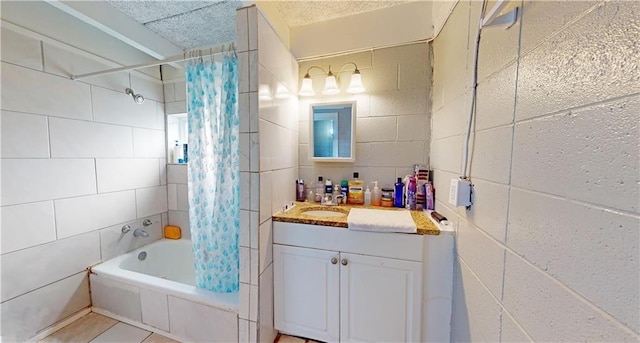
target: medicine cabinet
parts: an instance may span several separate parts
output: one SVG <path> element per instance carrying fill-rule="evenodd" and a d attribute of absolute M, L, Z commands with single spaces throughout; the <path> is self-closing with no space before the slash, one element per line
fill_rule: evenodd
<path fill-rule="evenodd" d="M 319 162 L 355 162 L 355 144 L 356 102 L 345 102 L 343 103 L 330 103 L 312 104 L 310 107 L 310 118 L 309 122 L 310 130 L 310 135 L 309 154 L 312 161 Z"/>

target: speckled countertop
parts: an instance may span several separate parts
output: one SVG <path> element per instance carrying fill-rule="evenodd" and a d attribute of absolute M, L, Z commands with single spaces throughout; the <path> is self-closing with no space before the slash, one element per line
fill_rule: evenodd
<path fill-rule="evenodd" d="M 279 212 L 273 215 L 272 221 L 328 226 L 346 228 L 348 227 L 347 221 L 348 213 L 351 208 L 364 208 L 394 211 L 407 211 L 406 209 L 387 207 L 371 206 L 351 205 L 329 206 L 324 206 L 317 203 L 296 202 L 294 207 L 284 212 Z M 410 211 L 412 217 L 417 227 L 417 234 L 428 235 L 439 235 L 440 231 L 432 222 L 423 211 Z M 324 210 L 341 212 L 346 214 L 345 216 L 333 217 L 320 217 L 307 215 L 303 212 L 312 208 L 315 210 Z"/>

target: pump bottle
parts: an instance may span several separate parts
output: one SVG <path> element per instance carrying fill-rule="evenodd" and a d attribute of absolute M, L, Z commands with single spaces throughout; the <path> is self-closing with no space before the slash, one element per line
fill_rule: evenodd
<path fill-rule="evenodd" d="M 378 188 L 378 183 L 377 181 L 373 181 L 374 187 L 371 196 L 371 204 L 374 206 L 381 206 L 381 191 L 379 187 Z"/>

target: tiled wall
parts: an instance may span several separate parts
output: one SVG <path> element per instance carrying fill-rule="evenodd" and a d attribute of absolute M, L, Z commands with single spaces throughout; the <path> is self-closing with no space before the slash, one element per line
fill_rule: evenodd
<path fill-rule="evenodd" d="M 2 28 L 1 162 L 2 166 L 2 232 L 1 248 L 2 258 L 2 336 L 21 341 L 32 337 L 39 331 L 90 305 L 86 268 L 92 265 L 160 238 L 167 211 L 165 164 L 165 142 L 163 96 L 160 82 L 136 73 L 120 73 L 78 81 L 71 81 L 69 75 L 107 69 L 112 66 L 101 64 L 100 59 L 27 31 L 20 33 Z M 132 232 L 122 236 L 120 229 L 126 223 L 137 229 L 145 218 L 153 220 L 149 238 L 133 238 Z M 143 105 L 137 105 L 123 90 L 129 86 L 148 99 Z"/>
<path fill-rule="evenodd" d="M 524 1 L 517 24 L 507 30 L 496 28 L 483 30 L 480 44 L 478 102 L 471 175 L 475 188 L 475 200 L 471 210 L 451 208 L 447 201 L 447 192 L 437 192 L 437 210 L 455 222 L 457 229 L 457 250 L 452 337 L 454 341 L 638 341 L 640 329 L 640 210 L 638 206 L 638 124 L 640 120 L 640 87 L 638 57 L 640 32 L 634 23 L 640 15 L 640 4 L 632 2 L 544 2 Z M 447 189 L 450 179 L 460 174 L 464 136 L 470 102 L 469 91 L 473 43 L 481 2 L 460 1 L 434 44 L 434 73 L 431 157 L 436 189 Z"/>
<path fill-rule="evenodd" d="M 290 205 L 295 199 L 295 180 L 298 174 L 298 121 L 297 116 L 298 100 L 295 95 L 298 76 L 298 64 L 269 22 L 265 18 L 261 12 L 250 9 L 249 15 L 250 23 L 249 48 L 258 47 L 257 51 L 250 50 L 250 66 L 254 66 L 257 58 L 257 82 L 251 82 L 250 104 L 251 108 L 258 97 L 258 134 L 250 133 L 250 162 L 249 167 L 252 172 L 259 170 L 259 199 L 258 262 L 253 261 L 254 256 L 252 251 L 252 265 L 258 265 L 259 283 L 259 342 L 273 342 L 277 332 L 273 328 L 273 299 L 272 214 L 282 210 L 285 205 Z M 291 96 L 284 98 L 277 98 L 274 94 L 278 87 L 287 91 Z M 257 37 L 252 39 L 252 16 L 256 11 Z M 259 97 L 257 92 L 260 87 L 263 90 Z M 264 89 L 269 89 L 270 93 L 265 95 Z M 250 79 L 255 71 L 252 67 Z M 253 129 L 251 120 L 249 131 Z M 259 159 L 255 157 L 259 151 Z"/>
<path fill-rule="evenodd" d="M 397 177 L 403 177 L 411 172 L 414 163 L 428 164 L 430 129 L 429 125 L 430 105 L 431 69 L 429 46 L 424 42 L 396 47 L 380 49 L 372 51 L 302 62 L 299 69 L 299 83 L 310 66 L 315 65 L 327 70 L 330 64 L 334 73 L 347 62 L 355 62 L 360 70 L 366 92 L 355 95 L 345 94 L 353 67 L 349 67 L 340 75 L 342 81 L 340 85 L 343 93 L 333 96 L 321 96 L 325 76 L 316 69 L 311 71 L 316 97 L 300 97 L 299 106 L 299 176 L 307 182 L 316 182 L 319 175 L 334 180 L 351 179 L 353 172 L 357 171 L 365 182 L 378 181 L 380 186 L 393 184 Z M 356 159 L 354 163 L 314 163 L 309 157 L 309 113 L 311 104 L 341 101 L 356 101 Z M 298 83 L 292 91 L 297 92 Z"/>

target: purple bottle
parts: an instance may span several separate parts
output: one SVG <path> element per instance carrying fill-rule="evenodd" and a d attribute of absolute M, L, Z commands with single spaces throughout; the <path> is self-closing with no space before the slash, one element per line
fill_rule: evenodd
<path fill-rule="evenodd" d="M 411 210 L 416 210 L 416 197 L 417 185 L 416 180 L 414 176 L 410 176 L 408 185 L 407 196 L 407 208 Z"/>

